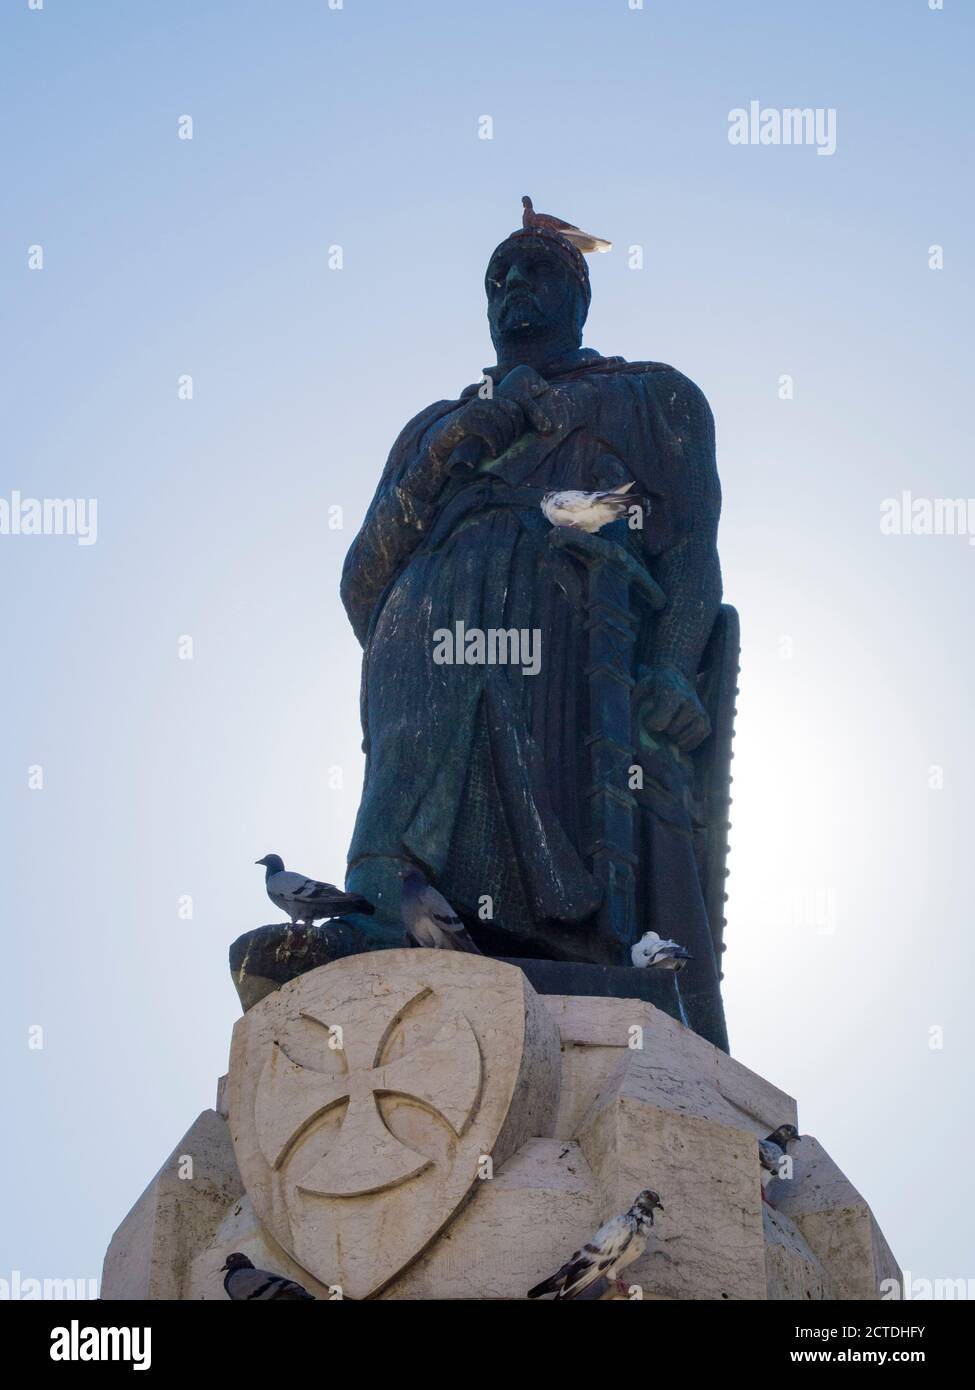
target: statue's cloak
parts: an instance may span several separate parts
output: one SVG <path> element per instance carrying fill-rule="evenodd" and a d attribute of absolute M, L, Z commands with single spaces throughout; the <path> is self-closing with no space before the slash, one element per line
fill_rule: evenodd
<path fill-rule="evenodd" d="M 629 547 L 653 574 L 660 557 L 675 557 L 689 538 L 712 553 L 719 503 L 711 413 L 699 389 L 674 369 L 656 363 L 631 363 L 582 350 L 545 378 L 571 396 L 573 425 L 546 435 L 529 432 L 486 470 L 454 478 L 428 502 L 403 487 L 427 451 L 433 430 L 479 388 L 431 406 L 409 423 L 393 447 L 376 495 L 346 563 L 342 598 L 363 648 L 362 715 L 367 760 L 363 795 L 349 856 L 351 874 L 371 856 L 419 860 L 458 909 L 474 915 L 489 897 L 494 929 L 544 946 L 534 953 L 589 959 L 583 940 L 600 896 L 586 861 L 586 794 L 590 784 L 584 593 L 575 562 L 546 543 L 550 528 L 538 505 L 546 490 L 608 488 L 630 480 L 651 505 L 643 530 L 618 521 L 601 533 Z M 648 794 L 659 802 L 641 831 L 637 921 L 665 932 L 660 909 L 680 904 L 682 942 L 711 952 L 693 845 L 687 786 L 670 763 Z M 529 630 L 540 640 L 540 670 L 532 676 L 516 665 L 444 665 L 433 662 L 436 632 L 464 628 Z M 641 616 L 634 655 L 634 677 L 655 659 L 653 622 Z M 702 576 L 700 603 L 716 608 L 713 575 Z"/>

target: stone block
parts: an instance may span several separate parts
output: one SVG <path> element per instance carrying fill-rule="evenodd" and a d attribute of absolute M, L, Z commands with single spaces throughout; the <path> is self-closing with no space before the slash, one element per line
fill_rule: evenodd
<path fill-rule="evenodd" d="M 900 1269 L 866 1201 L 814 1137 L 806 1135 L 790 1148 L 794 1171 L 790 1180 L 772 1179 L 767 1192 L 776 1209 L 793 1222 L 828 1273 L 838 1299 L 879 1300 L 881 1280 L 900 1279 Z"/>
<path fill-rule="evenodd" d="M 810 1135 L 792 1148 L 793 1177 L 768 1188 L 774 1208 L 762 1203 L 757 1139 L 783 1122 L 797 1123 L 795 1100 L 641 998 L 539 995 L 521 970 L 510 963 L 452 952 L 389 950 L 341 959 L 301 974 L 255 1001 L 235 1028 L 229 1072 L 218 1087 L 217 1108 L 198 1119 L 117 1231 L 105 1260 L 104 1297 L 224 1299 L 221 1266 L 232 1249 L 299 1282 L 320 1299 L 505 1300 L 521 1298 L 648 1185 L 664 1199 L 646 1252 L 624 1275 L 645 1299 L 815 1300 L 877 1298 L 879 1281 L 900 1273 L 865 1201 Z M 195 1159 L 192 1180 L 178 1178 L 181 1155 Z M 603 1283 L 589 1297 L 620 1297 Z"/>
<path fill-rule="evenodd" d="M 226 1121 L 213 1110 L 205 1110 L 186 1133 L 112 1237 L 104 1262 L 100 1296 L 107 1300 L 181 1299 L 183 1295 L 183 1276 L 196 1251 L 209 1245 L 226 1212 L 244 1193 Z"/>

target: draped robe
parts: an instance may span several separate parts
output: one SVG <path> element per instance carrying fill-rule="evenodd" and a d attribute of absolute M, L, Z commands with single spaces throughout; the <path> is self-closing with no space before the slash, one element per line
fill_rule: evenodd
<path fill-rule="evenodd" d="M 588 726 L 586 612 L 577 563 L 548 545 L 549 525 L 538 506 L 544 491 L 568 488 L 591 490 L 634 480 L 634 492 L 650 499 L 649 517 L 641 530 L 617 520 L 600 533 L 627 547 L 661 584 L 669 601 L 662 615 L 638 614 L 632 673 L 635 678 L 654 665 L 676 666 L 692 679 L 721 599 L 715 539 L 720 501 L 711 413 L 701 391 L 673 368 L 579 351 L 542 375 L 571 401 L 570 423 L 546 435 L 529 430 L 499 458 L 478 470 L 452 474 L 442 488 L 409 487 L 437 429 L 478 390 L 430 406 L 407 425 L 392 449 L 373 502 L 345 563 L 341 595 L 364 652 L 361 699 L 366 763 L 364 790 L 349 853 L 349 888 L 369 893 L 379 863 L 416 860 L 460 912 L 479 926 L 478 909 L 490 902 L 488 949 L 501 954 L 602 961 L 591 927 L 601 894 L 587 861 Z M 717 976 L 694 845 L 692 792 L 686 761 L 662 744 L 633 752 L 649 775 L 638 813 L 637 919 L 641 928 L 676 936 L 696 957 L 684 973 L 702 996 L 717 992 Z M 529 629 L 540 635 L 540 670 L 533 676 L 517 665 L 436 664 L 432 657 L 438 632 L 465 629 Z"/>

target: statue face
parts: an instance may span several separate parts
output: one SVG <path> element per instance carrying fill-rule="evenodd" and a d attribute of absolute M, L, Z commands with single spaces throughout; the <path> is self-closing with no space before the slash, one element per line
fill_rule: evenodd
<path fill-rule="evenodd" d="M 536 336 L 545 337 L 562 334 L 574 337 L 577 345 L 581 340 L 582 327 L 585 317 L 585 303 L 581 288 L 569 269 L 540 242 L 526 241 L 522 247 L 506 248 L 493 256 L 486 273 L 486 288 L 488 299 L 488 318 L 492 340 L 497 350 L 503 344 Z"/>

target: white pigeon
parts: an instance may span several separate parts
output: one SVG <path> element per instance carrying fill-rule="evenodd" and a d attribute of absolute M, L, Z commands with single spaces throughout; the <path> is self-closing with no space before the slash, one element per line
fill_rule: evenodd
<path fill-rule="evenodd" d="M 762 1198 L 768 1205 L 772 1205 L 766 1194 L 766 1189 L 773 1178 L 781 1176 L 781 1166 L 787 1152 L 788 1143 L 798 1140 L 800 1136 L 795 1126 L 788 1124 L 783 1124 L 763 1139 L 759 1139 L 759 1154 L 761 1173 Z"/>
<path fill-rule="evenodd" d="M 445 949 L 477 954 L 482 954 L 467 932 L 461 920 L 446 899 L 432 886 L 417 868 L 403 868 L 400 874 L 403 884 L 401 899 L 401 914 L 408 936 L 417 946 L 435 949 Z"/>
<path fill-rule="evenodd" d="M 648 931 L 631 949 L 631 959 L 634 966 L 640 968 L 654 968 L 680 972 L 687 960 L 694 959 L 685 949 L 673 940 L 664 940 L 655 931 Z"/>
<path fill-rule="evenodd" d="M 547 520 L 554 526 L 580 530 L 593 534 L 609 523 L 625 515 L 631 506 L 641 505 L 642 499 L 625 496 L 634 485 L 632 480 L 615 488 L 588 492 L 577 490 L 550 491 L 541 499 L 541 509 Z"/>
<path fill-rule="evenodd" d="M 288 914 L 293 925 L 300 921 L 309 927 L 315 921 L 339 916 L 345 913 L 373 914 L 375 909 L 369 901 L 357 894 L 349 894 L 331 884 L 308 878 L 300 873 L 285 871 L 283 860 L 278 855 L 270 854 L 255 862 L 266 867 L 265 885 L 268 896 L 274 905 Z"/>
<path fill-rule="evenodd" d="M 620 1293 L 626 1289 L 626 1282 L 617 1278 L 619 1271 L 631 1264 L 643 1254 L 653 1223 L 654 1209 L 663 1210 L 663 1205 L 656 1191 L 647 1189 L 639 1193 L 633 1204 L 626 1212 L 611 1219 L 600 1228 L 590 1241 L 578 1250 L 550 1277 L 529 1290 L 527 1297 L 532 1300 L 554 1292 L 556 1301 L 576 1298 L 601 1278 L 616 1282 Z"/>

